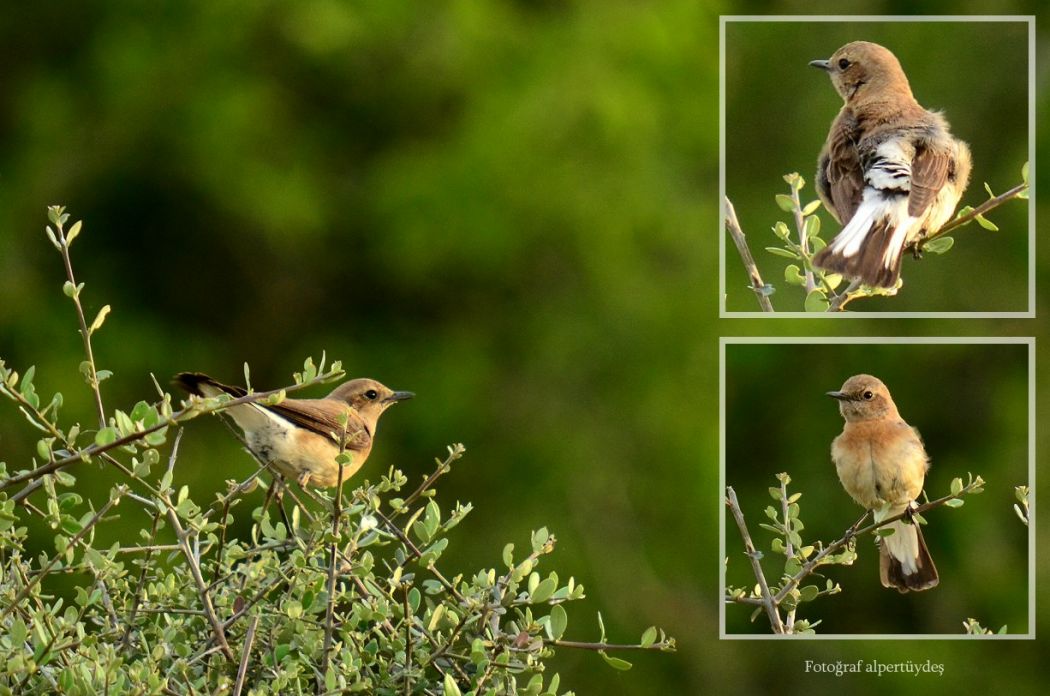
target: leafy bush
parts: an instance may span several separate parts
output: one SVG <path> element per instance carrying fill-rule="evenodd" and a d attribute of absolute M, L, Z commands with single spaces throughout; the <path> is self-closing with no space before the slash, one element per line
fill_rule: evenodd
<path fill-rule="evenodd" d="M 433 486 L 466 451 L 458 443 L 421 484 L 409 490 L 407 476 L 393 467 L 376 481 L 365 480 L 350 493 L 283 488 L 294 504 L 274 517 L 268 505 L 253 507 L 248 538 L 237 537 L 237 515 L 258 488 L 261 469 L 243 482 L 229 481 L 227 491 L 193 498 L 189 486 L 172 487 L 184 426 L 194 418 L 249 401 L 277 404 L 288 392 L 342 378 L 341 366 L 307 359 L 293 386 L 238 398 L 191 399 L 178 406 L 158 383 L 155 401 L 141 400 L 126 411 L 105 408 L 100 385 L 113 373 L 97 368 L 90 339 L 105 323 L 108 305 L 88 324 L 68 253 L 82 226 L 53 206 L 47 234 L 63 258 L 67 276 L 64 292 L 74 303 L 87 356 L 79 370 L 92 391 L 98 418 L 97 430 L 62 424 L 60 392 L 43 405 L 31 366 L 21 376 L 0 361 L 0 391 L 41 434 L 32 467 L 12 472 L 0 461 L 0 662 L 0 693 L 240 693 L 509 694 L 559 694 L 560 676 L 546 674 L 546 662 L 557 647 L 597 650 L 614 669 L 630 669 L 630 663 L 607 654 L 616 649 L 674 650 L 674 641 L 652 626 L 635 645 L 608 644 L 602 625 L 598 642 L 566 641 L 567 603 L 584 598 L 583 585 L 536 569 L 557 543 L 545 527 L 532 532 L 525 554 L 506 544 L 500 567 L 450 575 L 437 566 L 449 544 L 448 533 L 471 512 L 470 502 L 442 510 Z M 77 474 L 95 464 L 116 480 L 101 505 L 77 493 Z M 98 533 L 118 512 L 143 520 L 138 540 L 103 546 Z M 30 536 L 29 518 L 38 518 L 53 530 L 53 552 L 30 553 L 41 541 Z M 59 596 L 59 578 L 74 582 L 72 597 Z"/>

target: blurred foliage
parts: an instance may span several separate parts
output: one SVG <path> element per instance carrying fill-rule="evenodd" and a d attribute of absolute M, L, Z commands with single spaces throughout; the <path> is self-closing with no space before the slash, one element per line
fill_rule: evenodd
<path fill-rule="evenodd" d="M 61 286 L 61 269 L 40 229 L 42 206 L 62 201 L 88 222 L 77 262 L 89 318 L 108 302 L 115 307 L 95 345 L 101 368 L 121 367 L 102 387 L 107 402 L 127 409 L 175 371 L 199 369 L 234 383 L 248 360 L 257 389 L 282 385 L 300 356 L 326 350 L 354 376 L 368 375 L 417 392 L 416 402 L 384 421 L 381 441 L 361 476 L 373 477 L 395 464 L 410 477 L 451 439 L 464 441 L 472 454 L 441 494 L 475 503 L 469 538 L 457 527 L 445 558 L 454 566 L 490 567 L 511 529 L 558 529 L 560 549 L 549 568 L 585 583 L 612 636 L 655 622 L 680 639 L 676 655 L 644 655 L 630 672 L 614 672 L 592 655 L 559 652 L 551 666 L 590 693 L 696 693 L 716 685 L 723 694 L 840 692 L 843 681 L 804 674 L 803 659 L 889 658 L 916 655 L 948 663 L 936 690 L 1002 687 L 1006 673 L 1017 691 L 1034 691 L 1036 644 L 741 643 L 718 641 L 718 335 L 756 334 L 1033 334 L 1031 322 L 863 322 L 718 320 L 718 13 L 905 13 L 919 10 L 914 2 L 730 2 L 518 1 L 338 3 L 334 2 L 42 2 L 6 6 L 0 25 L 0 354 L 17 370 L 36 363 L 42 392 L 74 378 L 81 348 Z M 770 194 L 786 170 L 807 173 L 838 104 L 826 78 L 804 64 L 842 43 L 797 30 L 762 48 L 750 77 L 783 68 L 790 74 L 744 105 L 763 136 L 778 139 L 795 131 L 771 126 L 782 112 L 812 130 L 779 158 L 745 187 L 761 201 L 739 205 L 746 231 L 759 234 L 777 213 Z M 980 138 L 1019 118 L 997 94 L 1009 85 L 978 83 L 966 69 L 933 78 L 918 72 L 944 65 L 940 58 L 905 63 L 924 105 L 945 108 L 957 132 L 975 148 L 975 182 L 1003 183 L 982 171 L 998 141 L 976 149 Z M 185 436 L 174 483 L 223 491 L 223 479 L 247 475 L 254 465 L 220 424 L 204 422 Z M 963 229 L 953 256 L 971 245 L 984 261 L 1025 258 L 1002 233 Z M 931 13 L 1044 13 L 1041 3 L 935 0 L 920 7 Z M 23 466 L 36 445 L 0 411 L 0 459 Z M 79 494 L 102 501 L 113 481 L 103 470 L 77 479 Z M 914 682 L 913 676 L 849 681 L 858 696 Z M 65 393 L 67 414 L 93 421 L 89 390 Z M 924 301 L 988 288 L 942 284 L 917 293 Z M 1012 178 L 1025 148 L 1015 142 L 1001 160 Z M 1015 43 L 998 40 L 973 54 L 985 58 L 1013 51 Z M 967 112 L 987 125 L 961 131 Z M 997 629 L 998 618 L 973 617 Z"/>
<path fill-rule="evenodd" d="M 838 539 L 863 513 L 842 489 L 830 457 L 830 443 L 843 429 L 837 403 L 823 394 L 839 388 L 851 374 L 870 373 L 885 381 L 904 419 L 920 431 L 932 462 L 924 488 L 930 500 L 948 495 L 952 480 L 978 474 L 986 480 L 985 495 L 965 498 L 966 506 L 954 511 L 944 507 L 925 512 L 924 535 L 941 576 L 941 585 L 928 591 L 903 595 L 881 587 L 874 538 L 867 534 L 856 541 L 857 560 L 849 567 L 832 567 L 821 571 L 844 590 L 806 607 L 805 618 L 822 621 L 819 633 L 884 634 L 961 633 L 968 617 L 1018 633 L 1029 633 L 1031 620 L 1028 610 L 1028 530 L 1013 511 L 1017 485 L 1028 485 L 1029 453 L 1028 346 L 1021 344 L 793 344 L 763 345 L 731 344 L 726 346 L 726 483 L 736 489 L 756 547 L 769 553 L 773 536 L 757 527 L 770 503 L 768 490 L 778 472 L 790 472 L 793 492 L 802 492 L 806 544 Z M 751 588 L 755 583 L 735 526 L 726 518 L 727 584 Z M 727 607 L 727 632 L 769 632 L 768 622 L 757 620 L 751 625 L 747 608 Z"/>

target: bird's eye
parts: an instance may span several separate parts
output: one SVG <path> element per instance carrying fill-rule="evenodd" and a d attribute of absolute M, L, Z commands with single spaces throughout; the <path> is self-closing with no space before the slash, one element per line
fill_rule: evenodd
<path fill-rule="evenodd" d="M 862 397 L 866 400 L 871 400 L 874 396 L 873 392 L 869 390 L 870 391 L 867 391 L 863 392 Z"/>
<path fill-rule="evenodd" d="M 377 390 L 371 389 L 367 391 L 364 394 L 367 399 L 372 400 L 376 399 L 378 395 Z"/>
<path fill-rule="evenodd" d="M 838 61 L 839 69 L 843 70 L 847 69 L 851 64 L 848 59 L 843 58 Z"/>

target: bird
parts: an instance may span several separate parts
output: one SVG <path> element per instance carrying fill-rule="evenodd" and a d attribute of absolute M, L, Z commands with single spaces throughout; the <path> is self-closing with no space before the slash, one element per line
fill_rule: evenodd
<path fill-rule="evenodd" d="M 914 98 L 909 82 L 896 56 L 882 45 L 857 40 L 841 47 L 827 60 L 811 60 L 810 65 L 826 71 L 844 104 L 834 120 L 818 158 L 816 186 L 820 200 L 842 228 L 836 237 L 814 256 L 812 265 L 873 287 L 897 288 L 903 250 L 938 230 L 950 219 L 969 181 L 972 162 L 969 145 L 951 135 L 948 122 L 941 113 L 926 110 Z"/>
<path fill-rule="evenodd" d="M 340 481 L 340 467 L 335 458 L 343 451 L 352 457 L 341 473 L 343 482 L 354 475 L 366 461 L 372 449 L 378 420 L 385 410 L 397 402 L 412 398 L 414 393 L 406 391 L 395 391 L 372 379 L 361 378 L 346 381 L 322 399 L 286 399 L 274 405 L 250 402 L 230 407 L 224 411 L 242 431 L 246 446 L 257 459 L 283 476 L 295 479 L 301 486 L 332 487 Z M 248 392 L 242 387 L 226 385 L 200 372 L 180 372 L 174 378 L 174 383 L 191 394 L 213 398 L 225 394 L 235 398 L 246 396 Z"/>
<path fill-rule="evenodd" d="M 881 585 L 903 592 L 928 590 L 938 584 L 939 576 L 918 524 L 910 518 L 916 500 L 922 492 L 925 476 L 929 468 L 929 459 L 918 431 L 902 419 L 886 385 L 879 379 L 866 373 L 848 378 L 839 390 L 826 393 L 838 401 L 840 412 L 846 421 L 843 430 L 832 442 L 831 455 L 840 481 L 847 493 L 859 504 L 870 511 L 879 510 L 888 504 L 887 518 L 905 513 L 905 517 L 886 525 L 894 534 L 879 538 Z"/>

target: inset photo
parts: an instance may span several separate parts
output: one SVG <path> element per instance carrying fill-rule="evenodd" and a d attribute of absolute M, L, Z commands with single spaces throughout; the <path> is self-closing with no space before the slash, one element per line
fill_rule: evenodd
<path fill-rule="evenodd" d="M 1034 526 L 1030 519 L 1029 494 L 1035 490 L 1034 439 L 1034 338 L 723 338 L 721 344 L 721 638 L 750 638 L 790 635 L 831 638 L 1034 638 Z"/>
<path fill-rule="evenodd" d="M 1034 18 L 1026 17 L 934 18 L 722 17 L 721 34 L 722 149 L 720 163 L 722 282 L 721 315 L 829 316 L 864 313 L 886 316 L 1034 316 L 1034 211 L 1029 174 L 1034 171 Z"/>

